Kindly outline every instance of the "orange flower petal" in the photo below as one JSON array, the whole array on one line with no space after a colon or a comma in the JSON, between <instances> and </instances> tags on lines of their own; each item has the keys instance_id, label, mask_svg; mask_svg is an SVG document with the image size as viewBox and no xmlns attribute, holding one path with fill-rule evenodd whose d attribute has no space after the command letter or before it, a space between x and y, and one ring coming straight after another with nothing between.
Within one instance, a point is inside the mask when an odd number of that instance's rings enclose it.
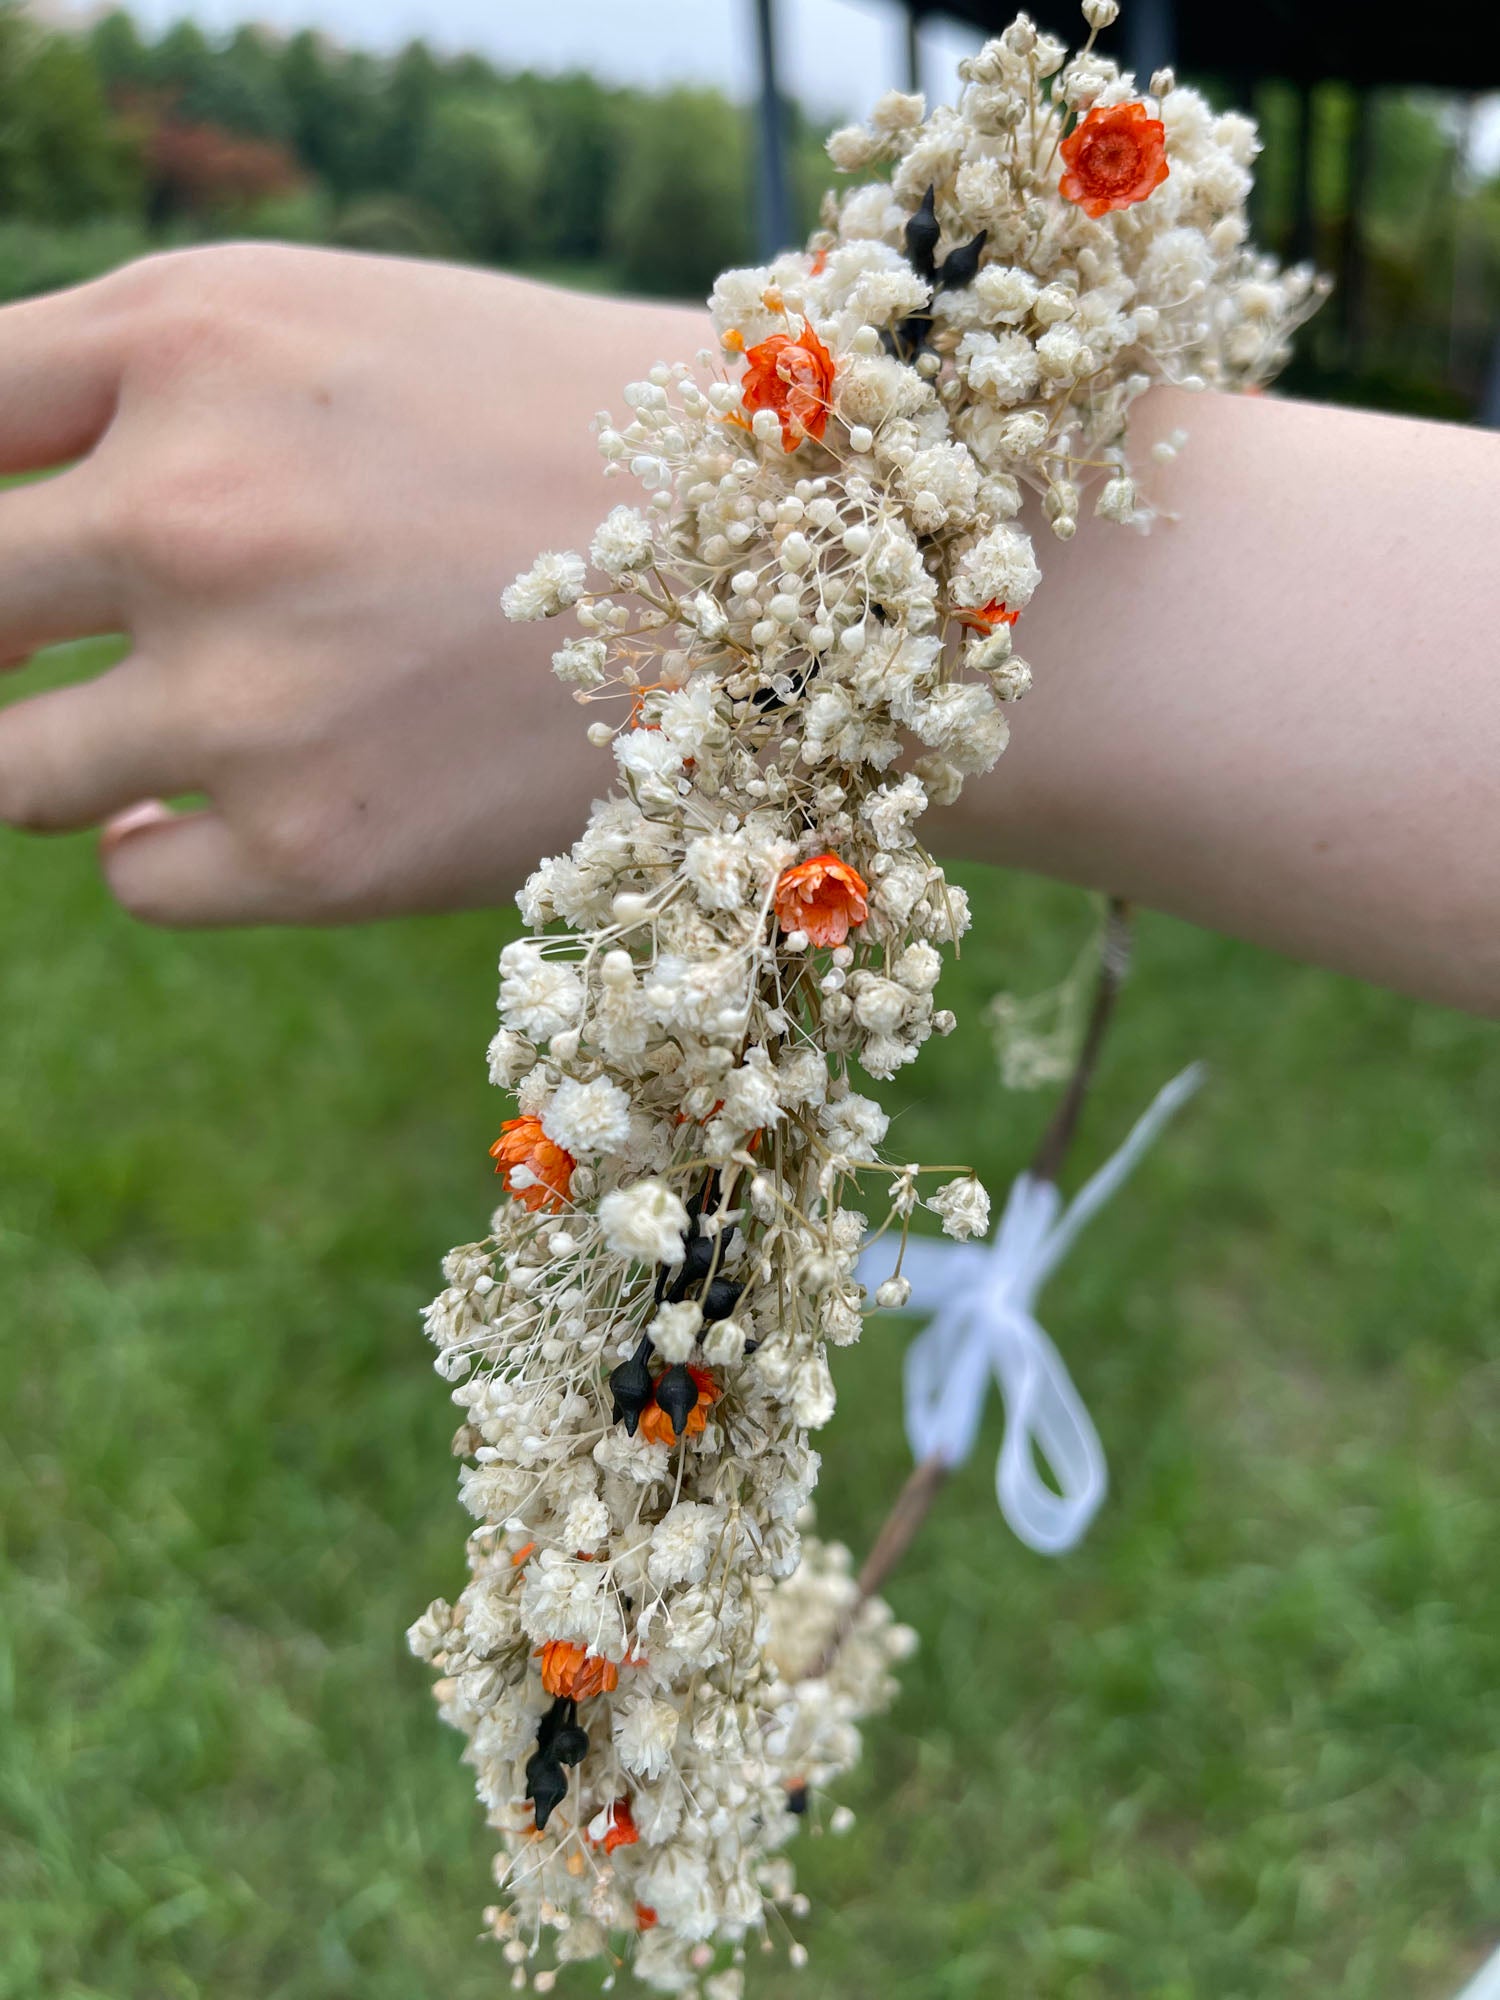
<instances>
[{"instance_id":1,"label":"orange flower petal","mask_svg":"<svg viewBox=\"0 0 1500 2000\"><path fill-rule=\"evenodd\" d=\"M581 1700L616 1689L618 1683L618 1668L613 1662L587 1652L584 1647L567 1641L549 1640L539 1650L543 1687L549 1694Z\"/></svg>"},{"instance_id":2,"label":"orange flower petal","mask_svg":"<svg viewBox=\"0 0 1500 2000\"><path fill-rule=\"evenodd\" d=\"M1094 108L1059 147L1066 169L1059 183L1059 192L1095 219L1112 210L1124 208L1144 200L1168 177L1169 170L1165 155L1165 129L1161 120L1150 116L1142 102Z\"/></svg>"},{"instance_id":3,"label":"orange flower petal","mask_svg":"<svg viewBox=\"0 0 1500 2000\"><path fill-rule=\"evenodd\" d=\"M794 451L806 438L821 439L826 428L835 373L833 357L809 324L797 336L777 333L746 350L746 369L742 384L742 403L749 412L771 409L779 419L784 451Z\"/></svg>"},{"instance_id":4,"label":"orange flower petal","mask_svg":"<svg viewBox=\"0 0 1500 2000\"><path fill-rule=\"evenodd\" d=\"M525 1116L503 1122L500 1136L489 1150L496 1163L496 1171L505 1175L506 1190L530 1212L540 1209L562 1210L567 1203L574 1164L573 1157L547 1137L537 1116ZM520 1188L511 1180L512 1172L519 1167L525 1167L533 1178Z\"/></svg>"},{"instance_id":5,"label":"orange flower petal","mask_svg":"<svg viewBox=\"0 0 1500 2000\"><path fill-rule=\"evenodd\" d=\"M616 1800L610 1808L602 1840L592 1843L602 1846L607 1855L613 1853L618 1847L636 1844L640 1837L632 1817L628 1796Z\"/></svg>"},{"instance_id":6,"label":"orange flower petal","mask_svg":"<svg viewBox=\"0 0 1500 2000\"><path fill-rule=\"evenodd\" d=\"M1019 611L1008 610L1003 600L992 599L981 607L960 609L957 615L959 623L970 629L987 635L992 633L999 624L1014 626L1020 615Z\"/></svg>"},{"instance_id":7,"label":"orange flower petal","mask_svg":"<svg viewBox=\"0 0 1500 2000\"><path fill-rule=\"evenodd\" d=\"M689 1365L689 1372L698 1388L698 1402L687 1416L683 1436L700 1435L706 1427L706 1411L723 1393L710 1371ZM641 1413L636 1434L649 1442L673 1445L678 1441L669 1416L653 1399Z\"/></svg>"},{"instance_id":8,"label":"orange flower petal","mask_svg":"<svg viewBox=\"0 0 1500 2000\"><path fill-rule=\"evenodd\" d=\"M822 947L843 945L850 929L864 923L868 914L868 888L860 874L833 853L824 853L785 870L777 883L774 902L778 923L785 933L802 930L814 945Z\"/></svg>"}]
</instances>

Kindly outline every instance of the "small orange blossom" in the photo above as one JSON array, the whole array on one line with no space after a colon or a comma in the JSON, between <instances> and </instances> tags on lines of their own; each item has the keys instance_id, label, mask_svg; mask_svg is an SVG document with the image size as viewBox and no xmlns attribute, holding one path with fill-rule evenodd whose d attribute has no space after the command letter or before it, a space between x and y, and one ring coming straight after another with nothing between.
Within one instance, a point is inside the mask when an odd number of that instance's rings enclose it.
<instances>
[{"instance_id":1,"label":"small orange blossom","mask_svg":"<svg viewBox=\"0 0 1500 2000\"><path fill-rule=\"evenodd\" d=\"M786 869L779 879L775 893L775 914L784 932L803 931L815 946L843 945L851 928L863 924L868 914L868 886L859 874L834 853L826 852Z\"/></svg>"},{"instance_id":2,"label":"small orange blossom","mask_svg":"<svg viewBox=\"0 0 1500 2000\"><path fill-rule=\"evenodd\" d=\"M600 1656L589 1654L584 1647L568 1641L548 1640L539 1651L543 1686L548 1694L580 1700L614 1690L618 1684L618 1667Z\"/></svg>"},{"instance_id":3,"label":"small orange blossom","mask_svg":"<svg viewBox=\"0 0 1500 2000\"><path fill-rule=\"evenodd\" d=\"M1059 148L1066 169L1059 183L1059 192L1094 218L1145 200L1169 175L1165 152L1165 129L1162 120L1151 117L1141 102L1093 108Z\"/></svg>"},{"instance_id":4,"label":"small orange blossom","mask_svg":"<svg viewBox=\"0 0 1500 2000\"><path fill-rule=\"evenodd\" d=\"M687 1417L683 1435L699 1435L705 1429L707 1420L705 1412L723 1393L710 1371L689 1365L689 1372L698 1388L698 1401ZM654 1400L641 1412L637 1434L652 1442L674 1445L677 1439L670 1416Z\"/></svg>"},{"instance_id":5,"label":"small orange blossom","mask_svg":"<svg viewBox=\"0 0 1500 2000\"><path fill-rule=\"evenodd\" d=\"M745 351L747 366L742 385L742 402L751 413L770 408L779 418L784 451L794 451L806 437L822 439L828 418L835 371L834 359L810 325L805 324L799 336L777 333Z\"/></svg>"},{"instance_id":6,"label":"small orange blossom","mask_svg":"<svg viewBox=\"0 0 1500 2000\"><path fill-rule=\"evenodd\" d=\"M566 1205L575 1161L572 1156L546 1136L539 1118L529 1115L503 1122L500 1135L490 1149L490 1155L496 1162L496 1171L505 1175L506 1190L530 1212L543 1208L559 1210ZM533 1179L518 1187L511 1178L515 1169L525 1167Z\"/></svg>"}]
</instances>

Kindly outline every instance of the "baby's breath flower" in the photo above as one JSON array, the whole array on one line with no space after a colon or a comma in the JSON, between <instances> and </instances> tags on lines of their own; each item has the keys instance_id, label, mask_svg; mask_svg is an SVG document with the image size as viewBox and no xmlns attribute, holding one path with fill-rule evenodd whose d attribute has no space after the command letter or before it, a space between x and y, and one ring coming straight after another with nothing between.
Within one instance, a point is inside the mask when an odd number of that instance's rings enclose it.
<instances>
[{"instance_id":1,"label":"baby's breath flower","mask_svg":"<svg viewBox=\"0 0 1500 2000\"><path fill-rule=\"evenodd\" d=\"M585 1083L568 1076L561 1081L541 1120L549 1138L574 1156L618 1150L629 1132L630 1101L624 1090L608 1078L601 1077Z\"/></svg>"},{"instance_id":2,"label":"baby's breath flower","mask_svg":"<svg viewBox=\"0 0 1500 2000\"><path fill-rule=\"evenodd\" d=\"M553 671L594 708L587 741L612 748L619 790L596 803L570 851L541 860L517 899L530 935L504 948L490 1077L516 1098L492 1149L503 1192L488 1238L453 1251L425 1325L459 1409L460 1499L475 1519L466 1587L416 1621L409 1643L437 1669L440 1714L464 1735L509 1906L485 1914L522 1984L551 1991L556 1966L611 1955L650 1987L700 2000L743 2000L739 1968L705 1969L799 1901L783 1845L802 1808L846 1773L912 1639L877 1600L861 1602L848 1553L803 1533L818 1462L809 1435L835 1407L829 1355L862 1331L860 1178L896 1230L924 1203L960 1241L989 1230L988 1195L961 1171L930 1195L918 1163L882 1164L888 1117L850 1077L890 1078L956 1022L936 1001L945 952L969 927L968 898L925 853L920 820L1005 749L1008 703L1032 682L1011 641L1042 576L1021 512L1029 490L1057 538L1074 534L1085 505L1107 522L1146 524L1153 509L1130 448L1129 411L1153 382L1247 388L1272 374L1320 288L1249 250L1244 209L1255 127L1158 75L1151 104L1105 55L1074 56L1023 17L963 64L956 106L893 91L828 146L845 173L889 161L889 175L830 197L810 248L720 276L709 304L719 348L689 365L656 363L596 425L606 471L641 490L599 523L588 554L546 552L503 593L509 618L574 616ZM905 1306L910 1283L894 1274L874 1290L879 1307ZM1116 0L1083 0L1090 28L1109 26Z\"/></svg>"},{"instance_id":3,"label":"baby's breath flower","mask_svg":"<svg viewBox=\"0 0 1500 2000\"><path fill-rule=\"evenodd\" d=\"M970 1176L950 1181L927 1199L927 1205L942 1218L944 1233L961 1241L976 1235L984 1235L988 1230L990 1211L989 1197L982 1185Z\"/></svg>"},{"instance_id":4,"label":"baby's breath flower","mask_svg":"<svg viewBox=\"0 0 1500 2000\"><path fill-rule=\"evenodd\" d=\"M599 1205L599 1222L606 1244L616 1255L652 1263L673 1263L680 1259L690 1218L681 1198L667 1182L654 1177L604 1194Z\"/></svg>"},{"instance_id":5,"label":"baby's breath flower","mask_svg":"<svg viewBox=\"0 0 1500 2000\"><path fill-rule=\"evenodd\" d=\"M590 558L594 566L616 581L647 567L652 559L653 531L649 519L640 510L622 505L614 508L597 530L591 544Z\"/></svg>"},{"instance_id":6,"label":"baby's breath flower","mask_svg":"<svg viewBox=\"0 0 1500 2000\"><path fill-rule=\"evenodd\" d=\"M507 617L514 621L528 621L554 616L578 600L583 591L587 571L582 558L571 552L547 552L538 557L532 568L515 579L502 594L502 606Z\"/></svg>"}]
</instances>

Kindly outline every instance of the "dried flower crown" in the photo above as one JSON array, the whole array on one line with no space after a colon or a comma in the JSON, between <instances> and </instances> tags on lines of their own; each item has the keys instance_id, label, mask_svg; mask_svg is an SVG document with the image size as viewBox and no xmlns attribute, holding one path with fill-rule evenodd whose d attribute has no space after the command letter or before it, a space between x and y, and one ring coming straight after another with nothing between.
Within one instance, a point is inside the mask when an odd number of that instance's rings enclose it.
<instances>
[{"instance_id":1,"label":"dried flower crown","mask_svg":"<svg viewBox=\"0 0 1500 2000\"><path fill-rule=\"evenodd\" d=\"M1244 215L1256 131L1160 73L1147 98L1090 44L1074 57L1022 17L964 66L956 108L893 92L829 145L840 170L890 163L890 175L828 200L810 249L721 277L710 304L722 348L628 386L629 422L599 421L606 471L635 477L647 499L609 512L588 554L546 553L504 593L511 618L576 617L553 666L582 702L622 704L587 733L614 750L622 790L596 806L572 853L543 861L518 900L533 935L504 949L491 1078L518 1100L493 1150L507 1190L487 1241L453 1251L427 1326L460 1408L470 1583L412 1627L501 1844L495 1871L508 1903L486 1914L520 1985L551 1991L559 1964L607 1955L659 1990L734 2000L769 1905L799 1906L784 1848L800 1817L859 1756L858 1723L887 1700L911 1635L856 1589L847 1554L799 1533L819 1463L808 1437L835 1407L826 1349L857 1340L866 1304L853 1271L872 1229L855 1189L873 1184L894 1257L879 1303L902 1304L901 1250L919 1205L959 1239L988 1229L988 1196L961 1170L924 1197L921 1167L881 1162L887 1119L853 1077L889 1078L954 1018L934 1003L942 953L968 926L967 900L921 845L917 822L1005 749L1007 705L1031 684L1011 633L1041 579L1021 505L1030 488L1054 536L1072 536L1090 485L1097 515L1142 527L1152 518L1126 451L1130 407L1154 383L1245 389L1273 373L1319 288L1248 251ZM1091 29L1114 19L1114 0L1085 0Z\"/></svg>"}]
</instances>

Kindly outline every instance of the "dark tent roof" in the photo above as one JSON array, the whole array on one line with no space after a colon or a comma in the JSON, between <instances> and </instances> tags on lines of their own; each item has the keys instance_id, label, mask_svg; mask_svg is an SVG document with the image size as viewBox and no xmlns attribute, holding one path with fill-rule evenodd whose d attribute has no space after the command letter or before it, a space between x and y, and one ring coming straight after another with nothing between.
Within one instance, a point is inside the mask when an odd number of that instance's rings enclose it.
<instances>
[{"instance_id":1,"label":"dark tent roof","mask_svg":"<svg viewBox=\"0 0 1500 2000\"><path fill-rule=\"evenodd\" d=\"M1500 90L1500 11L1488 0L1431 0L1403 25L1393 8L1384 27L1376 25L1382 11L1363 0L1158 0L1123 0L1120 23L1100 36L1100 49L1142 72L1168 61L1188 76L1216 75L1242 79L1277 78L1305 84L1336 80L1362 86L1417 84L1467 92ZM908 0L909 11L918 17L944 15L993 34L1021 11L1021 0ZM1037 24L1075 48L1083 29L1077 0L1031 0L1024 8Z\"/></svg>"}]
</instances>

